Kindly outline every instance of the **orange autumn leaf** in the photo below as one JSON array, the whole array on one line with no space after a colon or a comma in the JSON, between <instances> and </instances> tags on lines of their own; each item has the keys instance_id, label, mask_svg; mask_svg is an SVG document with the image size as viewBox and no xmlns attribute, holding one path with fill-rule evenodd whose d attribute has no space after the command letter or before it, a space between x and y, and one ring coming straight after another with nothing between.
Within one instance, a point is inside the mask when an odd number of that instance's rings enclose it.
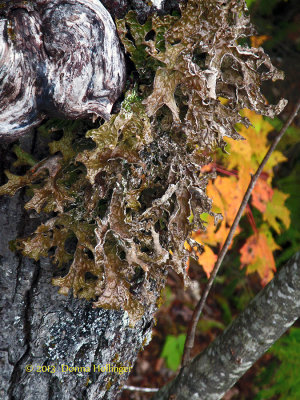
<instances>
[{"instance_id":1,"label":"orange autumn leaf","mask_svg":"<svg viewBox=\"0 0 300 400\"><path fill-rule=\"evenodd\" d=\"M239 186L240 182L239 183L235 177L223 177L218 176L214 182L209 182L207 189L208 196L213 199L213 210L222 214L224 218L221 222L214 226L214 217L210 215L205 215L205 222L207 222L207 227L206 232L198 231L192 233L192 239L201 244L204 248L204 250L201 254L196 251L195 253L198 258L198 262L203 268L208 277L209 277L217 259L217 256L214 252L211 247L217 247L220 249L223 245L229 232L232 223L235 217L238 208L243 196L243 192ZM237 235L240 231L239 227L234 234ZM185 247L191 252L192 248Z\"/></svg>"},{"instance_id":2,"label":"orange autumn leaf","mask_svg":"<svg viewBox=\"0 0 300 400\"><path fill-rule=\"evenodd\" d=\"M251 202L253 206L257 208L262 214L266 211L267 205L271 200L274 192L270 185L264 180L260 178L257 182L253 190L252 194L252 198Z\"/></svg>"},{"instance_id":3,"label":"orange autumn leaf","mask_svg":"<svg viewBox=\"0 0 300 400\"><path fill-rule=\"evenodd\" d=\"M192 233L192 239L202 245L203 244L208 244L211 246L215 247L218 245L218 241L215 234L219 227L219 223L216 227L214 224L214 219L212 216L208 215L207 220L207 227L206 232L201 231L201 230L193 232Z\"/></svg>"},{"instance_id":4,"label":"orange autumn leaf","mask_svg":"<svg viewBox=\"0 0 300 400\"><path fill-rule=\"evenodd\" d=\"M201 167L201 173L211 172L211 171L213 168L213 163L208 163L210 164L204 165Z\"/></svg>"},{"instance_id":5,"label":"orange autumn leaf","mask_svg":"<svg viewBox=\"0 0 300 400\"><path fill-rule=\"evenodd\" d=\"M201 255L198 252L198 263L201 265L207 276L207 278L209 278L212 271L217 260L217 256L208 245L204 245L204 250Z\"/></svg>"},{"instance_id":6,"label":"orange autumn leaf","mask_svg":"<svg viewBox=\"0 0 300 400\"><path fill-rule=\"evenodd\" d=\"M198 258L205 271L209 275L217 257L215 253L220 250L225 241L251 179L251 174L254 174L268 150L270 145L268 136L274 127L263 117L245 108L241 114L251 122L251 126L247 128L241 125L236 129L246 140L239 140L226 139L228 145L227 149L228 155L218 154L212 163L202 168L200 173L209 173L214 169L227 176L219 175L214 181L210 181L207 187L207 194L213 201L212 212L223 214L223 220L215 227L213 217L209 215L204 218L207 225L206 232L194 232L192 238L205 247L204 251ZM258 229L251 211L247 213L250 224L256 233L247 240L241 251L241 264L246 267L247 274L258 271L262 284L266 283L272 278L275 268L275 264L272 252L278 248L269 229L274 229L277 233L281 232L283 225L288 228L290 221L290 214L285 205L286 195L271 186L274 174L273 167L286 160L285 156L280 151L274 151L264 169L252 193L251 204L262 213L262 218L265 223ZM241 228L238 227L235 235L239 234Z\"/></svg>"},{"instance_id":7,"label":"orange autumn leaf","mask_svg":"<svg viewBox=\"0 0 300 400\"><path fill-rule=\"evenodd\" d=\"M214 225L214 217L208 214L205 216L205 220L208 224L206 232L198 231L192 233L192 239L199 243L203 248L203 252L200 254L196 247L193 248L186 242L185 248L191 252L194 251L198 259L198 263L201 265L207 276L209 278L212 270L217 260L217 256L211 247L216 248L220 250L224 243L229 232L230 227L226 225L226 220L224 219L216 225ZM240 233L240 228L238 227L234 235L235 236ZM229 249L232 246L231 242Z\"/></svg>"},{"instance_id":8,"label":"orange autumn leaf","mask_svg":"<svg viewBox=\"0 0 300 400\"><path fill-rule=\"evenodd\" d=\"M213 183L209 182L207 189L207 193L209 197L213 199L213 210L222 213L227 225L231 226L234 220L236 213L244 195L244 191L243 191L239 182L236 177L232 176L228 177L224 177L218 176ZM249 180L250 182L250 175Z\"/></svg>"},{"instance_id":9,"label":"orange autumn leaf","mask_svg":"<svg viewBox=\"0 0 300 400\"><path fill-rule=\"evenodd\" d=\"M202 267L208 278L210 277L210 274L214 266L217 259L217 257L209 246L205 245L202 244L203 249L202 253L200 253L197 246L192 247L187 241L184 243L184 247L190 252L196 255L198 262ZM199 239L200 235L199 236L200 231L196 231L198 232L193 232L192 237L194 240L200 243ZM186 266L186 272L190 271L189 270L190 265L190 261L188 258Z\"/></svg>"},{"instance_id":10,"label":"orange autumn leaf","mask_svg":"<svg viewBox=\"0 0 300 400\"><path fill-rule=\"evenodd\" d=\"M273 251L280 248L275 242L269 233L268 237L264 231L260 230L259 232L249 237L246 242L240 250L241 257L240 259L241 263L241 267L247 267L246 272L248 274L252 273L257 272L260 278L261 282L263 286L267 284L273 277L276 270L275 262L273 255Z\"/></svg>"},{"instance_id":11,"label":"orange autumn leaf","mask_svg":"<svg viewBox=\"0 0 300 400\"><path fill-rule=\"evenodd\" d=\"M266 35L262 35L258 36L251 36L250 39L251 43L251 47L255 47L256 48L260 47L263 43L271 38L270 36Z\"/></svg>"}]
</instances>

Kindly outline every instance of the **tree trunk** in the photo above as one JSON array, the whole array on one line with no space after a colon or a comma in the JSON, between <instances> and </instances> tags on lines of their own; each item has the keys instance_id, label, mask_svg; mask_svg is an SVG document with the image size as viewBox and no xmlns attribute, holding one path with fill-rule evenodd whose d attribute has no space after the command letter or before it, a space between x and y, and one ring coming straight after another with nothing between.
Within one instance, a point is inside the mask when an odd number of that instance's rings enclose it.
<instances>
[{"instance_id":1,"label":"tree trunk","mask_svg":"<svg viewBox=\"0 0 300 400\"><path fill-rule=\"evenodd\" d=\"M159 400L173 398L177 400L219 400L237 381L271 346L295 321L300 315L300 252L298 252L277 274L271 282L252 300L248 306L217 339L188 365L180 371L179 375L156 394L152 399Z\"/></svg>"},{"instance_id":2,"label":"tree trunk","mask_svg":"<svg viewBox=\"0 0 300 400\"><path fill-rule=\"evenodd\" d=\"M113 367L129 367L133 365L139 351L151 338L153 315L156 310L156 305L152 304L134 328L129 328L127 316L122 312L91 308L91 303L58 294L57 288L51 285L53 268L48 258L42 259L40 263L21 256L9 250L9 241L25 236L34 230L40 222L40 218L30 219L24 208L25 192L18 192L12 199L6 196L0 198L0 287L1 294L0 345L1 368L0 373L0 399L5 400L27 400L36 398L41 400L100 399L116 399L120 390L120 385L125 384L131 369L124 372ZM1 169L6 168L6 156L10 154L8 146L1 151ZM28 152L32 146L30 136L24 139ZM87 368L71 372L70 367Z\"/></svg>"}]
</instances>

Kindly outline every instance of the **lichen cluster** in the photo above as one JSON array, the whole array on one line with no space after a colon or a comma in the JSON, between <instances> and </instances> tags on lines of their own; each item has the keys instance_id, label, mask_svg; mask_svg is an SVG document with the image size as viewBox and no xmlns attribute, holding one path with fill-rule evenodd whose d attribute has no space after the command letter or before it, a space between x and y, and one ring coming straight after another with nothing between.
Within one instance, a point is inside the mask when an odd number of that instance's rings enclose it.
<instances>
[{"instance_id":1,"label":"lichen cluster","mask_svg":"<svg viewBox=\"0 0 300 400\"><path fill-rule=\"evenodd\" d=\"M53 261L58 266L70 265L68 275L52 280L64 295L72 289L74 295L95 301L93 306L126 310L133 325L141 317L147 304L156 300L154 292L163 286L165 269L169 266L186 279L186 260L191 254L187 252L184 245L193 230L206 229L201 217L202 213L211 213L211 201L206 194L206 186L211 175L200 173L201 167L209 162L209 153L218 147L225 148L224 136L241 139L235 128L237 122L248 125L248 120L238 113L244 106L269 116L279 113L285 104L283 100L276 106L269 106L260 92L261 80L282 78L261 48L255 49L238 43L253 32L248 19L244 1L189 0L181 10L181 15L154 16L141 26L133 12L117 22L118 33L131 61L132 74L127 83L127 90L119 112L97 128L88 131L84 140L80 135L77 122L55 122L51 129L63 129L64 134L61 140L50 142L50 156L33 167L22 177L6 172L9 180L0 190L0 194L14 194L20 187L29 186L33 192L26 208L54 215L29 237L18 241L17 246L24 254L37 259L48 254L49 249L54 250ZM224 106L218 98L222 96L229 100Z\"/></svg>"}]
</instances>

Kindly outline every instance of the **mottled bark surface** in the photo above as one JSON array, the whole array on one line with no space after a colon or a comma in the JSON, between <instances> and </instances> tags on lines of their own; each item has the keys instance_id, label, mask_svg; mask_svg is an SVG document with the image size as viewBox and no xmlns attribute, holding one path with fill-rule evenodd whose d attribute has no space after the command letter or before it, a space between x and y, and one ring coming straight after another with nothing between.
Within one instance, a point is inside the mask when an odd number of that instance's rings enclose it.
<instances>
[{"instance_id":1,"label":"mottled bark surface","mask_svg":"<svg viewBox=\"0 0 300 400\"><path fill-rule=\"evenodd\" d=\"M152 398L156 400L168 399L174 393L176 400L219 400L235 383L271 346L295 321L300 315L300 253L297 253L280 271L270 283L254 298L242 314L236 318L223 334L216 339L208 348L194 359L188 366L181 370L177 378L166 386Z\"/></svg>"},{"instance_id":2,"label":"mottled bark surface","mask_svg":"<svg viewBox=\"0 0 300 400\"><path fill-rule=\"evenodd\" d=\"M102 4L106 7L113 17L123 18L127 12L131 9L136 11L141 22L144 22L149 14L156 12L163 13L169 13L174 10L179 10L178 5L179 3L183 2L184 4L185 0L155 0L151 1L139 0L101 0Z\"/></svg>"},{"instance_id":3,"label":"mottled bark surface","mask_svg":"<svg viewBox=\"0 0 300 400\"><path fill-rule=\"evenodd\" d=\"M125 78L125 65L114 23L109 13L99 0L72 1L50 0L40 0L33 2L26 1L4 2L0 9L0 137L13 138L20 136L38 124L47 116L75 119L87 117L92 114L108 119L113 105L123 90Z\"/></svg>"},{"instance_id":4,"label":"mottled bark surface","mask_svg":"<svg viewBox=\"0 0 300 400\"><path fill-rule=\"evenodd\" d=\"M152 320L156 305L152 304L133 330L128 325L128 320L123 312L94 309L88 301L74 299L72 295L66 297L57 293L57 288L51 285L53 274L53 267L48 259L44 259L40 262L35 262L9 251L9 241L32 232L39 222L38 218L29 218L24 208L24 192L19 192L12 198L0 197L0 290L1 294L0 307L0 357L1 361L0 380L0 400L58 399L77 400L116 399L122 383L125 383L129 373L98 372L98 365L104 367L109 363L111 368L116 367L133 365L140 349L151 338ZM72 372L62 371L62 363L71 367L91 367L91 372ZM1 169L6 168L6 157L9 153L6 148L1 153ZM37 372L38 366L48 366L50 372ZM26 372L26 365L32 365L33 372ZM27 140L27 151L31 148L30 136Z\"/></svg>"}]
</instances>

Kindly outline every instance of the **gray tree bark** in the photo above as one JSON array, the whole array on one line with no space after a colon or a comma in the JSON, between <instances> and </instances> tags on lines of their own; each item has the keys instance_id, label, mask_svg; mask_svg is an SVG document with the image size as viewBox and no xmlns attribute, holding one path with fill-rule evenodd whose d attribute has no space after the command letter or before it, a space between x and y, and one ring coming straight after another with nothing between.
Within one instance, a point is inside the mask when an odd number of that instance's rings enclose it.
<instances>
[{"instance_id":1,"label":"gray tree bark","mask_svg":"<svg viewBox=\"0 0 300 400\"><path fill-rule=\"evenodd\" d=\"M34 230L40 222L40 218L30 218L24 208L25 192L19 192L12 199L6 196L0 198L0 363L0 400L76 400L116 399L129 375L130 369L123 373L114 367L132 367L140 350L151 338L153 315L156 310L156 304L152 304L134 328L129 328L127 316L121 312L93 308L89 302L58 294L56 287L52 286L53 268L48 258L35 262L9 250L9 241L25 236ZM10 156L9 146L0 148L1 170L8 167L7 160ZM32 134L23 139L26 150L36 154L34 147L40 148L42 144L33 147ZM82 369L70 372L73 367Z\"/></svg>"},{"instance_id":2,"label":"gray tree bark","mask_svg":"<svg viewBox=\"0 0 300 400\"><path fill-rule=\"evenodd\" d=\"M272 281L252 300L248 306L214 342L188 365L182 369L177 377L154 395L153 400L175 399L180 400L219 400L237 381L271 346L296 320L300 315L300 251L276 274Z\"/></svg>"}]
</instances>

